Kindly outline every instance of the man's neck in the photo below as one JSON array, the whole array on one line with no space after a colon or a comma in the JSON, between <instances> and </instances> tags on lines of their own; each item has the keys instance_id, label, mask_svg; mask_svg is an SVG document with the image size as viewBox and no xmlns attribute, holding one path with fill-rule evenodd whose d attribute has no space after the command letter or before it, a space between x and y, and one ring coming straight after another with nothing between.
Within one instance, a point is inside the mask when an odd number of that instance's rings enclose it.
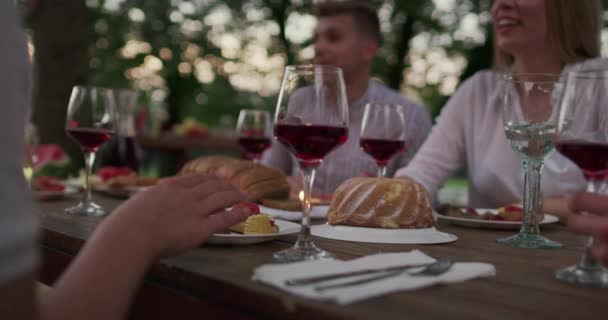
<instances>
[{"instance_id":1,"label":"man's neck","mask_svg":"<svg viewBox=\"0 0 608 320\"><path fill-rule=\"evenodd\" d=\"M369 72L363 72L350 76L346 76L345 83L347 93L347 97L349 106L350 106L361 98L366 92L368 88L369 82Z\"/></svg>"}]
</instances>

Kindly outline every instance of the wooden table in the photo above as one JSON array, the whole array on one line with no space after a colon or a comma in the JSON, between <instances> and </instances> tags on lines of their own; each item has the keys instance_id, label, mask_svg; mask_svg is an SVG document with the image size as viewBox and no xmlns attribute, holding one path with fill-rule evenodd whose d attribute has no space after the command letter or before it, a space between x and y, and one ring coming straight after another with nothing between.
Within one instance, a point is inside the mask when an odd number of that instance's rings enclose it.
<instances>
[{"instance_id":1,"label":"wooden table","mask_svg":"<svg viewBox=\"0 0 608 320\"><path fill-rule=\"evenodd\" d=\"M495 239L514 233L512 231L482 230L439 224L439 229L459 236L458 242L442 245L385 245L336 241L314 238L317 245L345 259L381 252L407 251L419 249L433 256L454 258L463 261L481 261L495 264L497 271L497 277L469 281L462 283L433 287L412 292L396 293L346 306L317 302L293 296L250 280L254 268L268 261L273 252L289 247L295 239L288 239L250 246L218 246L206 245L176 257L163 260L151 268L132 308L130 319L319 319L591 319L605 319L608 308L608 290L575 286L553 280L553 272L558 268L575 263L581 252L584 238L570 234L561 226L557 225L543 228L543 233L551 239L560 241L567 246L564 250L532 250L511 248L495 245ZM62 211L76 199L41 203L43 258L42 282L52 284L94 229L99 220L95 218L66 216ZM107 208L115 207L120 201L99 196L95 198Z\"/></svg>"}]
</instances>

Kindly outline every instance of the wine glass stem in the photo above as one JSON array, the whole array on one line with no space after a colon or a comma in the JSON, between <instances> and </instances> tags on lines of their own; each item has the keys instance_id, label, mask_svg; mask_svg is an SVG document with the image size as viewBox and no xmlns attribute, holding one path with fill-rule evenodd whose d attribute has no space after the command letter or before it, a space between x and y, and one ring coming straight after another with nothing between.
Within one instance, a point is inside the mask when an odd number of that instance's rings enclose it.
<instances>
[{"instance_id":1,"label":"wine glass stem","mask_svg":"<svg viewBox=\"0 0 608 320\"><path fill-rule=\"evenodd\" d=\"M387 175L387 166L385 165L378 165L378 177L381 178L386 177Z\"/></svg>"},{"instance_id":2,"label":"wine glass stem","mask_svg":"<svg viewBox=\"0 0 608 320\"><path fill-rule=\"evenodd\" d=\"M583 254L579 260L578 267L584 269L595 269L600 267L600 265L593 257L591 252L593 245L593 237L589 236L586 241L584 249ZM602 185L603 181L596 179L588 178L587 182L586 191L589 192L599 192ZM581 214L585 215L588 213L583 212Z\"/></svg>"},{"instance_id":3,"label":"wine glass stem","mask_svg":"<svg viewBox=\"0 0 608 320\"><path fill-rule=\"evenodd\" d=\"M310 241L310 231L311 197L312 189L316 170L314 166L308 165L301 165L301 170L303 181L303 196L302 207L303 211L301 227L301 231L298 238L298 243L301 245L305 243Z\"/></svg>"},{"instance_id":4,"label":"wine glass stem","mask_svg":"<svg viewBox=\"0 0 608 320\"><path fill-rule=\"evenodd\" d=\"M541 207L542 198L540 189L541 175L541 170L543 166L543 160L536 160L524 159L523 164L525 172L524 185L523 214L523 222L520 233L529 234L540 234L538 223L538 218Z\"/></svg>"},{"instance_id":5,"label":"wine glass stem","mask_svg":"<svg viewBox=\"0 0 608 320\"><path fill-rule=\"evenodd\" d=\"M84 192L84 196L83 203L88 204L91 200L91 190L89 181L89 177L91 174L92 169L95 159L96 153L94 152L88 151L84 151L85 165L85 177Z\"/></svg>"}]
</instances>

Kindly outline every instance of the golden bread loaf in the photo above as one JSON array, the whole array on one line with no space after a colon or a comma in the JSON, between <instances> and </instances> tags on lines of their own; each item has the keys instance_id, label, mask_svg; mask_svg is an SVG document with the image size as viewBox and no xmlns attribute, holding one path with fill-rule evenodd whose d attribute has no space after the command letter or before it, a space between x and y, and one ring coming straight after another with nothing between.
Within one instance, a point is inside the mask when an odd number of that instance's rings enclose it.
<instances>
[{"instance_id":1,"label":"golden bread loaf","mask_svg":"<svg viewBox=\"0 0 608 320\"><path fill-rule=\"evenodd\" d=\"M257 202L263 199L285 199L289 197L290 186L284 173L277 169L271 168L245 160L241 160L220 156L211 156L209 157L203 157L192 160L185 164L179 174L192 174L192 173L213 175L222 179L226 182L234 185L243 191L248 195L248 201Z\"/></svg>"},{"instance_id":2,"label":"golden bread loaf","mask_svg":"<svg viewBox=\"0 0 608 320\"><path fill-rule=\"evenodd\" d=\"M410 179L395 179L358 177L348 180L338 187L330 204L327 216L328 223L334 225L338 224L364 227L387 228L422 228L431 227L434 222L430 201L427 193L422 185Z\"/></svg>"}]
</instances>

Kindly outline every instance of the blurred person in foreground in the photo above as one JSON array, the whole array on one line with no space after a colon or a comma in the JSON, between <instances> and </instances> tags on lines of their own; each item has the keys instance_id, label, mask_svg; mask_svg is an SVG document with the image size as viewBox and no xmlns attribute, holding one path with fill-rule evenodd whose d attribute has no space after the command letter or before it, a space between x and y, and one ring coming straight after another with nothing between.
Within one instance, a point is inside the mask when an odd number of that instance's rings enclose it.
<instances>
[{"instance_id":1,"label":"blurred person in foreground","mask_svg":"<svg viewBox=\"0 0 608 320\"><path fill-rule=\"evenodd\" d=\"M565 74L570 71L605 69L607 64L605 60L600 58L601 5L599 0L572 1L566 0L495 0L491 10L494 28L495 70L485 70L477 73L462 84L443 108L429 137L409 165L396 173L397 177L408 176L422 183L433 196L448 178L466 163L468 175L469 206L479 208L495 208L522 201L524 181L524 173L520 158L512 149L505 136L502 119L503 113L502 74L507 73L528 73ZM575 164L556 151L545 159L541 187L544 196L543 211L564 216L568 212L565 196L585 188L585 180L581 171Z\"/></svg>"},{"instance_id":2,"label":"blurred person in foreground","mask_svg":"<svg viewBox=\"0 0 608 320\"><path fill-rule=\"evenodd\" d=\"M320 1L315 6L315 11L318 21L314 35L315 64L336 66L342 69L346 88L349 110L348 139L346 143L330 153L318 168L314 179L313 196L330 195L344 180L361 175L374 175L377 171L375 161L367 154L360 149L360 132L365 104L372 102L387 103L401 105L404 111L406 134L406 152L395 155L388 165L388 175L392 175L398 167L405 166L424 141L430 130L431 120L427 111L420 106L402 96L397 92L370 78L371 67L381 41L381 35L376 11L367 1L360 0L356 1ZM299 167L286 148L276 141L262 159L263 164L281 169L293 177L292 192L301 190Z\"/></svg>"},{"instance_id":3,"label":"blurred person in foreground","mask_svg":"<svg viewBox=\"0 0 608 320\"><path fill-rule=\"evenodd\" d=\"M38 226L34 206L22 171L23 139L30 84L29 66L24 33L18 25L17 13L12 1L0 1L0 90L3 112L0 122L0 141L4 155L0 161L0 244L0 319L120 319L125 317L131 301L149 266L162 257L176 254L199 245L212 234L246 218L251 213L244 208L227 212L225 208L244 200L244 195L233 187L225 184L214 178L195 176L186 176L169 179L125 202L99 225L68 269L54 286L39 299L36 294L36 271L39 265L38 242Z\"/></svg>"},{"instance_id":4,"label":"blurred person in foreground","mask_svg":"<svg viewBox=\"0 0 608 320\"><path fill-rule=\"evenodd\" d=\"M568 225L569 229L575 232L583 234L590 234L593 238L593 245L591 253L596 260L606 266L608 266L608 196L599 194L581 192L576 194L570 198L569 205L570 213L568 216ZM580 212L589 212L596 215L581 215Z\"/></svg>"}]
</instances>

